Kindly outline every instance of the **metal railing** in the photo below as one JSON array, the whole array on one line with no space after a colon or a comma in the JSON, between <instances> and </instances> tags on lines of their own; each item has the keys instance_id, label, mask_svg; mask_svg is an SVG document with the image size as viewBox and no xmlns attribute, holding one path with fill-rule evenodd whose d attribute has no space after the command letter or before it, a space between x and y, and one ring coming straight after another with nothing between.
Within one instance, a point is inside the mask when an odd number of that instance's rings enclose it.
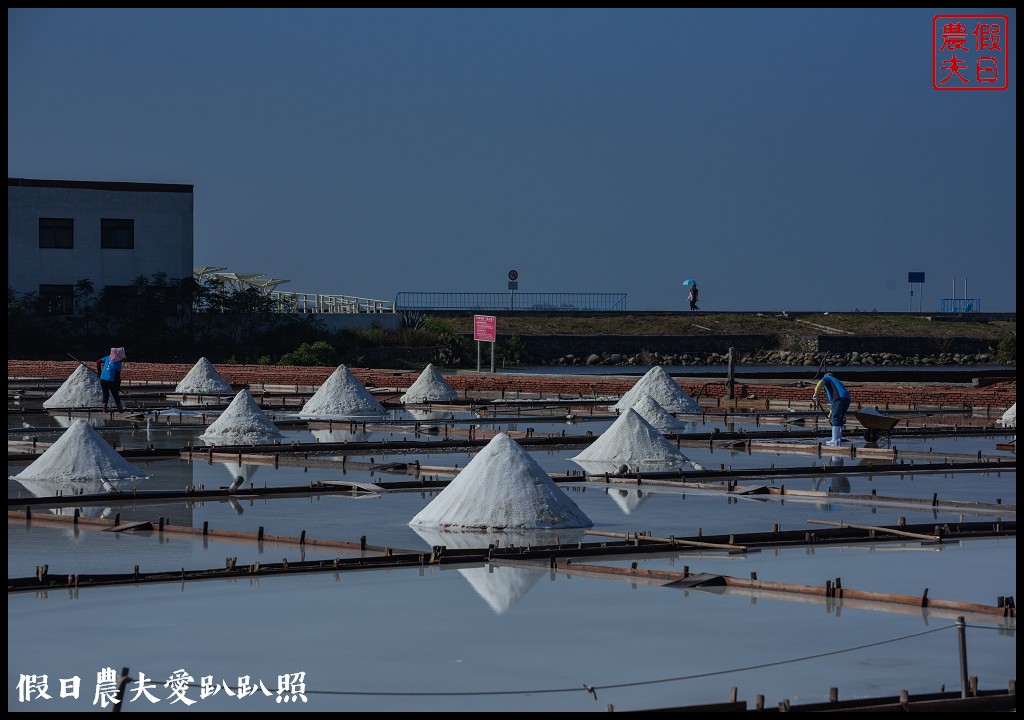
<instances>
[{"instance_id":1,"label":"metal railing","mask_svg":"<svg viewBox=\"0 0 1024 720\"><path fill-rule=\"evenodd\" d=\"M981 302L980 298L942 298L940 301L940 312L960 313L977 312L981 312Z\"/></svg>"},{"instance_id":2,"label":"metal railing","mask_svg":"<svg viewBox=\"0 0 1024 720\"><path fill-rule=\"evenodd\" d=\"M623 293L522 293L516 292L496 293L398 292L393 306L399 311L410 310L480 310L497 311L504 310L550 312L587 311L625 311L627 295Z\"/></svg>"},{"instance_id":3,"label":"metal railing","mask_svg":"<svg viewBox=\"0 0 1024 720\"><path fill-rule=\"evenodd\" d=\"M275 300L277 311L283 313L314 313L337 314L377 313L396 313L395 301L381 300L335 294L303 293L275 291L268 294Z\"/></svg>"}]
</instances>

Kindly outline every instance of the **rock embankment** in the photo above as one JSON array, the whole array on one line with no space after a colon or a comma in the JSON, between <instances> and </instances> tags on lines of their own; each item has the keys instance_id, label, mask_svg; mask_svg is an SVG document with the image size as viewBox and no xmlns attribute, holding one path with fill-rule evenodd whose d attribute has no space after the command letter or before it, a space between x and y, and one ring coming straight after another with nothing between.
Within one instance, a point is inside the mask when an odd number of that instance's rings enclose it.
<instances>
[{"instance_id":1,"label":"rock embankment","mask_svg":"<svg viewBox=\"0 0 1024 720\"><path fill-rule=\"evenodd\" d=\"M990 353L947 353L906 355L892 352L870 352L830 353L771 350L737 353L736 364L748 365L818 366L824 360L829 367L850 366L933 366L998 364L996 357ZM596 352L578 355L568 354L549 359L527 355L522 360L527 364L570 366L588 365L635 366L685 366L722 365L728 363L728 355L716 352L704 353L686 353L676 354L643 351L631 354Z\"/></svg>"}]
</instances>

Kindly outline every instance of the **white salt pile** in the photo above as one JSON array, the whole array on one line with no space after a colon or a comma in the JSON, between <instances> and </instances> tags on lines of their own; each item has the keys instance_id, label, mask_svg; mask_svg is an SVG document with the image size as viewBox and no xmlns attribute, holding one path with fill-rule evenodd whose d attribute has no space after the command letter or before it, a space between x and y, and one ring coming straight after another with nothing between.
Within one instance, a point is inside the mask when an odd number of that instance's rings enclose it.
<instances>
[{"instance_id":1,"label":"white salt pile","mask_svg":"<svg viewBox=\"0 0 1024 720\"><path fill-rule=\"evenodd\" d=\"M436 369L432 363L426 366L417 379L400 398L400 403L449 402L458 399L458 394Z\"/></svg>"},{"instance_id":2,"label":"white salt pile","mask_svg":"<svg viewBox=\"0 0 1024 720\"><path fill-rule=\"evenodd\" d=\"M644 395L631 408L661 433L681 432L686 425L664 409L651 395Z\"/></svg>"},{"instance_id":3,"label":"white salt pile","mask_svg":"<svg viewBox=\"0 0 1024 720\"><path fill-rule=\"evenodd\" d=\"M626 465L629 471L658 468L658 469L676 467L686 463L688 459L665 437L633 409L629 408L596 440L572 460L581 463L606 463L618 466Z\"/></svg>"},{"instance_id":4,"label":"white salt pile","mask_svg":"<svg viewBox=\"0 0 1024 720\"><path fill-rule=\"evenodd\" d=\"M207 358L202 356L175 388L175 393L188 394L221 395L229 395L234 392L232 387L217 371Z\"/></svg>"},{"instance_id":5,"label":"white salt pile","mask_svg":"<svg viewBox=\"0 0 1024 720\"><path fill-rule=\"evenodd\" d=\"M52 396L43 402L43 407L47 409L74 408L98 408L102 406L102 390L98 376L81 363Z\"/></svg>"},{"instance_id":6,"label":"white salt pile","mask_svg":"<svg viewBox=\"0 0 1024 720\"><path fill-rule=\"evenodd\" d=\"M143 471L127 462L98 432L83 419L78 419L38 458L13 479L21 481L44 480L67 487L73 484L105 479L111 481L147 477Z\"/></svg>"},{"instance_id":7,"label":"white salt pile","mask_svg":"<svg viewBox=\"0 0 1024 720\"><path fill-rule=\"evenodd\" d=\"M299 417L348 417L385 415L386 411L345 365L340 365L302 408Z\"/></svg>"},{"instance_id":8,"label":"white salt pile","mask_svg":"<svg viewBox=\"0 0 1024 720\"><path fill-rule=\"evenodd\" d=\"M415 531L430 547L439 546L456 549L484 549L491 545L499 547L535 547L540 545L569 544L583 541L585 533L583 528L544 529L513 532L448 532L434 528L416 527ZM460 574L467 580L480 597L484 599L497 615L504 614L542 578L548 575L547 571L521 567L503 566L491 563L480 567L459 569Z\"/></svg>"},{"instance_id":9,"label":"white salt pile","mask_svg":"<svg viewBox=\"0 0 1024 720\"><path fill-rule=\"evenodd\" d=\"M645 395L649 395L665 410L671 413L701 413L700 405L691 397L659 366L655 366L642 377L611 409L617 411L622 412L636 404Z\"/></svg>"},{"instance_id":10,"label":"white salt pile","mask_svg":"<svg viewBox=\"0 0 1024 720\"><path fill-rule=\"evenodd\" d=\"M592 522L524 449L506 433L498 433L431 502L410 521L411 526L423 526L462 531L499 530L516 530L534 528L575 528L592 526Z\"/></svg>"},{"instance_id":11,"label":"white salt pile","mask_svg":"<svg viewBox=\"0 0 1024 720\"><path fill-rule=\"evenodd\" d=\"M247 389L241 389L225 410L206 430L199 438L210 444L233 445L244 444L253 445L273 442L284 436L258 405Z\"/></svg>"},{"instance_id":12,"label":"white salt pile","mask_svg":"<svg viewBox=\"0 0 1024 720\"><path fill-rule=\"evenodd\" d=\"M1001 416L1000 423L1005 427L1016 427L1016 402Z\"/></svg>"},{"instance_id":13,"label":"white salt pile","mask_svg":"<svg viewBox=\"0 0 1024 720\"><path fill-rule=\"evenodd\" d=\"M650 496L650 492L645 494L642 490L636 489L614 488L609 488L605 491L612 498L625 515L630 515Z\"/></svg>"}]
</instances>

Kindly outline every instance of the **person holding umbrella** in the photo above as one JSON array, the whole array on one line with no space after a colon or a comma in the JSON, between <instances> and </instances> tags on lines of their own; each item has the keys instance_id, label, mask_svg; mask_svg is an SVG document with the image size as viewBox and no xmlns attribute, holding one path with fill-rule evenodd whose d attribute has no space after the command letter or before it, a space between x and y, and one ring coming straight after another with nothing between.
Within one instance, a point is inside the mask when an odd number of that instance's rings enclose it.
<instances>
[{"instance_id":1,"label":"person holding umbrella","mask_svg":"<svg viewBox=\"0 0 1024 720\"><path fill-rule=\"evenodd\" d=\"M685 279L682 284L685 286L689 286L690 289L688 297L691 311L698 310L700 309L697 305L698 295L698 290L696 282L692 279Z\"/></svg>"}]
</instances>

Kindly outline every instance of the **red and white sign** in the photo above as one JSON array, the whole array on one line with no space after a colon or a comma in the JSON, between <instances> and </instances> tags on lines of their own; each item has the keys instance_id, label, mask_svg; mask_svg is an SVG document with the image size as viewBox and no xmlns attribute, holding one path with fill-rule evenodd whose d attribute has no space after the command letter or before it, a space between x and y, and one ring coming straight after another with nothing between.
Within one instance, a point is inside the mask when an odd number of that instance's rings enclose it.
<instances>
[{"instance_id":1,"label":"red and white sign","mask_svg":"<svg viewBox=\"0 0 1024 720\"><path fill-rule=\"evenodd\" d=\"M474 315L474 340L479 341L492 342L496 341L496 316Z\"/></svg>"}]
</instances>

